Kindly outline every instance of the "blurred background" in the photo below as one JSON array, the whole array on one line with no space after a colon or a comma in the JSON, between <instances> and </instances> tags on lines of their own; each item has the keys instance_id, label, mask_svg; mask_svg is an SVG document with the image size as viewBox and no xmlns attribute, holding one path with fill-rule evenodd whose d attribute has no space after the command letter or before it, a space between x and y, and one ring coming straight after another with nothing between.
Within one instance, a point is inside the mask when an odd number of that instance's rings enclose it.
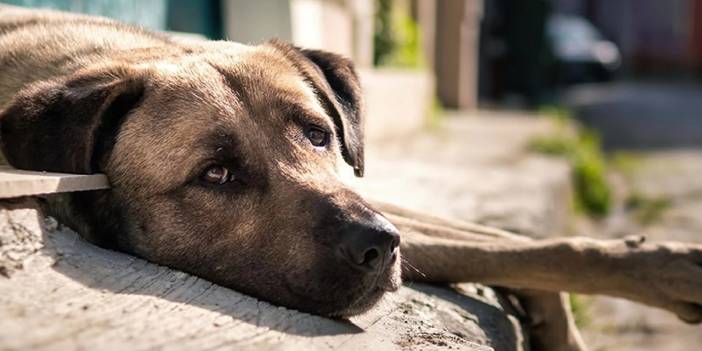
<instances>
[{"instance_id":1,"label":"blurred background","mask_svg":"<svg viewBox=\"0 0 702 351\"><path fill-rule=\"evenodd\" d=\"M0 2L107 16L149 28L217 40L231 40L254 44L275 37L303 46L334 51L352 58L359 71L367 99L368 171L363 181L349 179L365 195L426 211L497 226L530 236L585 235L603 238L618 238L641 233L653 240L702 241L702 9L702 0L253 0L17 0ZM578 321L592 350L692 350L702 344L701 328L683 325L666 313L610 298L574 296L572 300Z\"/></svg>"}]
</instances>

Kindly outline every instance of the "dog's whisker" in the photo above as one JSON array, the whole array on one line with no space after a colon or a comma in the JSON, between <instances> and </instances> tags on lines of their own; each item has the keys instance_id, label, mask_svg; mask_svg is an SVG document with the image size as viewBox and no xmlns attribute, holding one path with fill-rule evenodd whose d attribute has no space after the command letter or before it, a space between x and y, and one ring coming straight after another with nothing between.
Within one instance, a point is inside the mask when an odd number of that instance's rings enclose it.
<instances>
[{"instance_id":1,"label":"dog's whisker","mask_svg":"<svg viewBox=\"0 0 702 351\"><path fill-rule=\"evenodd\" d=\"M426 277L426 274L425 274L418 269L417 267L413 266L410 262L403 258L402 258L401 262L401 266L406 267L411 269L417 273L424 277Z\"/></svg>"}]
</instances>

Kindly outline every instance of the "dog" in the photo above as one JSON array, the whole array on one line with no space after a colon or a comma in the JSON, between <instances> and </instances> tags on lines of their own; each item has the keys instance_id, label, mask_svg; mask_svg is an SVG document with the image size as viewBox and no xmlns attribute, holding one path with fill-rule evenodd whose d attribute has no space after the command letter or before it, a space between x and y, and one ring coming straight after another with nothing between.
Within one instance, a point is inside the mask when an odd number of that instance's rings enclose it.
<instances>
[{"instance_id":1,"label":"dog","mask_svg":"<svg viewBox=\"0 0 702 351\"><path fill-rule=\"evenodd\" d=\"M688 323L702 322L702 246L682 243L648 243L635 237L624 240L597 240L586 238L535 240L478 225L437 218L385 204L367 202L341 182L338 173L344 162L363 176L363 94L351 61L333 53L298 48L276 40L255 47L224 41L184 41L102 18L1 6L0 15L0 147L8 163L20 169L74 173L105 173L112 189L47 196L44 202L45 211L96 245L121 251L195 275L279 305L325 316L347 317L368 311L385 293L397 290L403 279L437 283L478 282L507 289L516 295L533 320L532 348L548 350L585 350L562 291L617 296L671 311ZM403 269L400 260L407 261L412 269Z\"/></svg>"}]
</instances>

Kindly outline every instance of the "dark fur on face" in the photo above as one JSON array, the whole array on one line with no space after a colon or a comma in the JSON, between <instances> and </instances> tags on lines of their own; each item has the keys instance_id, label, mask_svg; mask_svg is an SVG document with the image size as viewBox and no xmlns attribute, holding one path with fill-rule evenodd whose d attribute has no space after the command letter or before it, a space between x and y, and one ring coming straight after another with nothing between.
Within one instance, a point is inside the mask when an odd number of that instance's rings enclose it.
<instances>
[{"instance_id":1,"label":"dark fur on face","mask_svg":"<svg viewBox=\"0 0 702 351\"><path fill-rule=\"evenodd\" d=\"M254 48L223 42L176 44L118 52L99 62L29 84L15 94L0 115L1 149L10 164L23 169L79 173L105 173L113 187L109 190L49 196L47 210L98 245L131 253L149 260L201 276L212 281L267 300L304 311L328 315L346 316L364 311L376 303L385 291L396 289L400 283L398 256L374 271L360 269L339 256L338 246L358 225L390 231L394 228L338 179L338 163L342 158L361 176L363 172L362 99L359 83L350 61L327 52L300 49L275 41ZM226 167L233 175L232 181L217 185L203 180L203 174L212 166ZM311 128L329 133L329 142L323 148L312 145L306 134Z\"/></svg>"}]
</instances>

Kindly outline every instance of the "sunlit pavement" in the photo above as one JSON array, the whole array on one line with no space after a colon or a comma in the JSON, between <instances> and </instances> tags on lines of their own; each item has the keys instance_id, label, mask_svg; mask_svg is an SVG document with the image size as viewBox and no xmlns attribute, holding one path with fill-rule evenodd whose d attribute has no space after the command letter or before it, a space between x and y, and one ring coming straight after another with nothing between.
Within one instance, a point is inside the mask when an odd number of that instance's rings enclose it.
<instances>
[{"instance_id":1,"label":"sunlit pavement","mask_svg":"<svg viewBox=\"0 0 702 351\"><path fill-rule=\"evenodd\" d=\"M349 179L362 194L370 198L398 204L405 207L444 216L483 223L536 237L546 237L563 233L568 224L568 207L570 192L569 167L564 161L527 153L527 144L537 135L550 134L553 130L552 122L527 113L504 111L479 111L447 114L437 126L402 138L371 142L367 149L366 176L361 179Z\"/></svg>"}]
</instances>

